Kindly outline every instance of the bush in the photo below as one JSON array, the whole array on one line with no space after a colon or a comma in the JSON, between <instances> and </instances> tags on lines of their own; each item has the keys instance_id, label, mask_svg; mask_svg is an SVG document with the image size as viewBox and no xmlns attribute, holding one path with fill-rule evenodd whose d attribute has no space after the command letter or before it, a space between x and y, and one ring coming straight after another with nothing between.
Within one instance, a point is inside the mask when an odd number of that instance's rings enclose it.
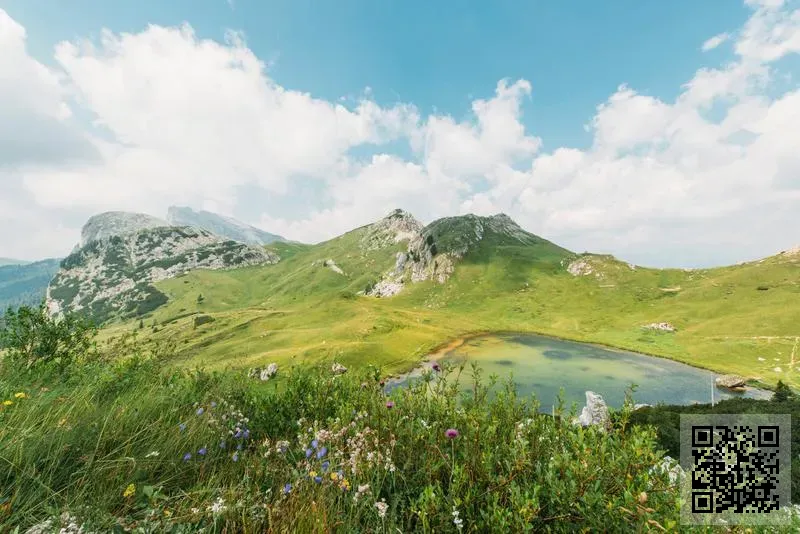
<instances>
[{"instance_id":1,"label":"bush","mask_svg":"<svg viewBox=\"0 0 800 534\"><path fill-rule=\"evenodd\" d=\"M22 367L27 370L43 364L54 364L62 371L81 356L89 356L97 330L94 325L80 316L68 314L60 318L50 317L43 302L38 308L23 306L16 310L10 309L6 312L0 332L0 347L6 351L6 358L14 367Z\"/></svg>"}]
</instances>

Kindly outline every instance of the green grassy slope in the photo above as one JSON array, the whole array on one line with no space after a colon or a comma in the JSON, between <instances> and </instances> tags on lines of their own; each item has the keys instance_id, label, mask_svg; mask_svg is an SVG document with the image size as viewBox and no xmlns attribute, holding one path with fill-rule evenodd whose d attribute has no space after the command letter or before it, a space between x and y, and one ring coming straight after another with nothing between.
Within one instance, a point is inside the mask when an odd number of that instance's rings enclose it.
<instances>
[{"instance_id":1,"label":"green grassy slope","mask_svg":"<svg viewBox=\"0 0 800 534\"><path fill-rule=\"evenodd\" d=\"M179 344L176 364L218 367L337 359L345 364L376 363L395 371L409 368L430 350L451 339L479 331L511 330L541 333L668 357L720 372L734 372L759 379L769 385L779 379L798 386L793 359L800 361L800 258L783 255L747 264L714 269L693 270L633 268L608 256L576 255L540 238L511 239L506 235L488 232L459 264L448 283L422 282L407 286L398 296L381 299L356 295L394 265L395 254L406 249L405 243L365 253L358 245L369 228L364 227L319 245L277 244L270 246L284 258L278 264L223 272L197 271L157 284L170 300L146 319L142 335L156 338L169 337ZM592 266L592 274L572 276L565 266L578 257ZM642 324L667 321L679 329L675 334L645 331ZM109 326L106 336L135 328L138 321ZM193 317L201 313L215 320L194 328ZM345 274L338 274L321 263L332 258ZM450 218L451 231L463 231L461 218Z\"/></svg>"}]
</instances>

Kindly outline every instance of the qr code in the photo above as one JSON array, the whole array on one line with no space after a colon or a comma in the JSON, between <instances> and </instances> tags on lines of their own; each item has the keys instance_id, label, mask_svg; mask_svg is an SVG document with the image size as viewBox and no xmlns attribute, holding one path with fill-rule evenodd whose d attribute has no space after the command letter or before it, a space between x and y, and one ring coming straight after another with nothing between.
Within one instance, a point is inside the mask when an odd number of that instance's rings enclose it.
<instances>
[{"instance_id":1,"label":"qr code","mask_svg":"<svg viewBox=\"0 0 800 534\"><path fill-rule=\"evenodd\" d=\"M790 415L734 414L681 415L681 464L685 474L682 486L681 516L684 523L707 523L709 516L724 517L728 523L772 523L771 519L779 520L781 514L772 514L790 503Z\"/></svg>"}]
</instances>

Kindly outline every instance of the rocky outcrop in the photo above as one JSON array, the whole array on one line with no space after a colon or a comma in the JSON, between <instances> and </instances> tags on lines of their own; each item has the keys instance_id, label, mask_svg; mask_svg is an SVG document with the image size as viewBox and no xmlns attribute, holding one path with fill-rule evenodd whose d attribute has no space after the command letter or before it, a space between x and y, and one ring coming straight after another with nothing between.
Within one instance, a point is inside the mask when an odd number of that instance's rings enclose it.
<instances>
[{"instance_id":1,"label":"rocky outcrop","mask_svg":"<svg viewBox=\"0 0 800 534\"><path fill-rule=\"evenodd\" d=\"M168 209L167 220L171 226L189 226L205 230L223 238L252 245L263 245L279 241L286 241L286 239L278 235L272 234L232 218L206 211L195 211L190 208L173 206Z\"/></svg>"},{"instance_id":2,"label":"rocky outcrop","mask_svg":"<svg viewBox=\"0 0 800 534\"><path fill-rule=\"evenodd\" d=\"M341 275L345 275L344 271L331 259L328 259L323 262L323 266L324 266L330 269L334 272Z\"/></svg>"},{"instance_id":3,"label":"rocky outcrop","mask_svg":"<svg viewBox=\"0 0 800 534\"><path fill-rule=\"evenodd\" d=\"M94 241L106 239L115 236L124 236L144 230L170 226L168 222L146 214L116 211L111 211L92 216L83 227L79 247L83 247Z\"/></svg>"},{"instance_id":4,"label":"rocky outcrop","mask_svg":"<svg viewBox=\"0 0 800 534\"><path fill-rule=\"evenodd\" d=\"M736 375L723 375L715 378L715 384L719 387L727 388L732 389L744 388L746 385L746 378Z\"/></svg>"},{"instance_id":5,"label":"rocky outcrop","mask_svg":"<svg viewBox=\"0 0 800 534\"><path fill-rule=\"evenodd\" d=\"M678 330L674 326L667 322L660 322L656 323L652 323L642 326L643 329L674 333Z\"/></svg>"},{"instance_id":6,"label":"rocky outcrop","mask_svg":"<svg viewBox=\"0 0 800 534\"><path fill-rule=\"evenodd\" d=\"M488 247L522 245L544 245L567 254L568 252L524 230L505 214L483 217L471 215L441 218L422 228L409 224L404 224L402 232L393 231L398 240L408 239L408 246L406 252L398 252L394 268L385 273L382 278L364 290L367 295L382 297L392 296L400 292L407 284L430 280L440 284L446 282L453 273L458 262L472 252L484 246ZM390 216L377 224L378 229L399 224L391 220L401 216L394 212ZM368 236L374 235L372 230ZM371 237L370 242L375 240Z\"/></svg>"},{"instance_id":7,"label":"rocky outcrop","mask_svg":"<svg viewBox=\"0 0 800 534\"><path fill-rule=\"evenodd\" d=\"M97 228L97 217L86 224L93 227L82 232L89 241L62 261L60 268L47 289L47 304L51 314L56 315L66 311L87 313L99 323L116 316L127 317L145 314L167 301L165 297L151 283L177 276L193 269L224 269L277 262L279 258L274 254L263 249L224 239L200 229L184 227L154 226L132 232L128 231L132 226L125 226L124 222L134 220L147 226L148 219L133 218L126 214L122 223L114 223L105 213L104 222L112 222L104 228Z\"/></svg>"},{"instance_id":8,"label":"rocky outcrop","mask_svg":"<svg viewBox=\"0 0 800 534\"><path fill-rule=\"evenodd\" d=\"M591 391L586 391L586 405L579 416L574 422L583 426L596 426L602 430L606 430L610 428L610 418L607 405L601 395Z\"/></svg>"},{"instance_id":9,"label":"rocky outcrop","mask_svg":"<svg viewBox=\"0 0 800 534\"><path fill-rule=\"evenodd\" d=\"M400 209L395 209L388 215L379 221L367 227L367 231L360 241L361 250L368 251L375 250L393 246L404 241L408 241L418 235L423 227L421 223L414 218L411 214Z\"/></svg>"},{"instance_id":10,"label":"rocky outcrop","mask_svg":"<svg viewBox=\"0 0 800 534\"><path fill-rule=\"evenodd\" d=\"M248 372L248 378L256 378L262 381L267 381L276 375L278 371L278 366L274 363L270 363L267 367L263 368L251 368Z\"/></svg>"}]
</instances>

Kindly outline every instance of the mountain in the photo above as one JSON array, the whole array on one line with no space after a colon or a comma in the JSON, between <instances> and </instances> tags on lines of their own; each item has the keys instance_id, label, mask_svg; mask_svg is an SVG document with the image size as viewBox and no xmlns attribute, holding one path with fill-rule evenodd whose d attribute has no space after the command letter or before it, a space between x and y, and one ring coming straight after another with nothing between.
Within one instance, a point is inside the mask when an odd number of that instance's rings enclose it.
<instances>
[{"instance_id":1,"label":"mountain","mask_svg":"<svg viewBox=\"0 0 800 534\"><path fill-rule=\"evenodd\" d=\"M266 232L232 218L206 211L195 211L188 207L179 207L173 206L168 209L167 221L173 226L192 226L231 240L253 245L262 245L280 241L287 241L283 237Z\"/></svg>"},{"instance_id":2,"label":"mountain","mask_svg":"<svg viewBox=\"0 0 800 534\"><path fill-rule=\"evenodd\" d=\"M14 307L22 305L38 305L45 297L48 284L58 270L60 259L49 259L31 263L6 265L0 266L0 315L9 307Z\"/></svg>"},{"instance_id":3,"label":"mountain","mask_svg":"<svg viewBox=\"0 0 800 534\"><path fill-rule=\"evenodd\" d=\"M32 262L20 260L13 259L9 258L4 258L0 257L0 267L4 266L13 265L24 265Z\"/></svg>"},{"instance_id":4,"label":"mountain","mask_svg":"<svg viewBox=\"0 0 800 534\"><path fill-rule=\"evenodd\" d=\"M47 300L50 311L55 314L66 311L87 313L99 323L115 317L137 317L164 303L167 298L152 285L156 281L172 278L192 269L224 269L278 262L278 256L261 248L223 239L207 231L195 228L170 226L164 221L142 214L118 212L111 212L91 217L83 228L81 245L63 261L47 290Z\"/></svg>"}]
</instances>

